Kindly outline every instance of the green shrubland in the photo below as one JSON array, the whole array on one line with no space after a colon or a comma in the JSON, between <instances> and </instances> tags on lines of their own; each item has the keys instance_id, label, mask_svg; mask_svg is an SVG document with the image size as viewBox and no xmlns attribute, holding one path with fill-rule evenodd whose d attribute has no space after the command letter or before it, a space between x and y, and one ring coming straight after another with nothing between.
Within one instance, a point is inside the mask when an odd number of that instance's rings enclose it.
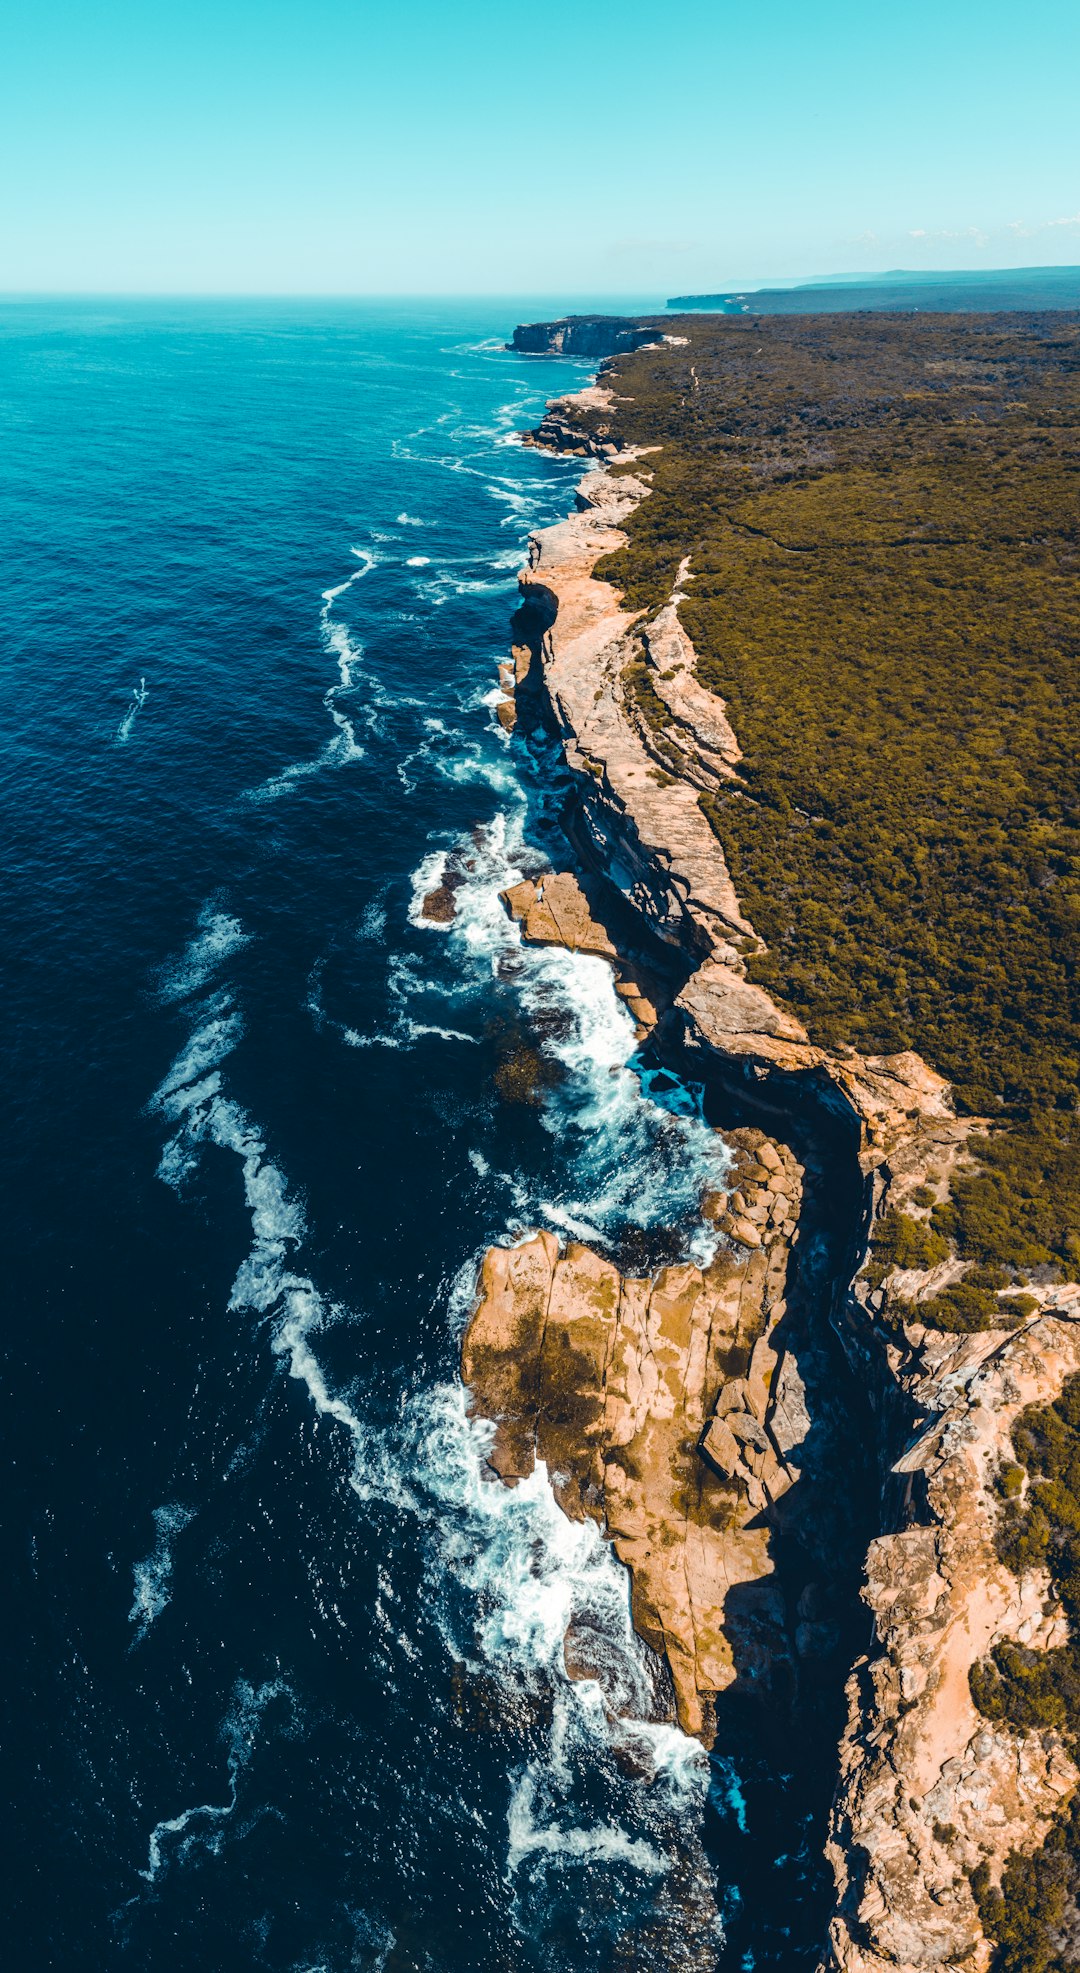
<instances>
[{"instance_id":1,"label":"green shrubland","mask_svg":"<svg viewBox=\"0 0 1080 1973\"><path fill-rule=\"evenodd\" d=\"M881 1054L913 1048L953 1082L958 1110L982 1121L944 1202L916 1196L922 1217L890 1212L877 1228L870 1271L933 1266L951 1251L967 1261L963 1276L908 1313L960 1332L1024 1319L1031 1298L1005 1292L1018 1277L1080 1275L1080 316L1027 315L667 318L688 345L640 351L606 366L620 438L661 448L635 469L651 473L652 492L627 521L628 544L600 567L646 615L666 602L684 555L693 572L680 613L698 653L698 677L725 700L744 755L738 779L700 798L766 951L748 955L749 970L825 1044ZM1072 1378L1056 1404L1023 1414L999 1477L1001 1559L1015 1570L1044 1564L1068 1615L1069 1643L1046 1653L1003 1644L971 1674L974 1699L987 1715L1021 1728L1057 1726L1080 1754L1080 1379ZM1010 1858L998 1889L982 1867L971 1882L999 1973L1062 1973L1079 1962L1080 1806L1070 1807L1035 1854ZM664 727L645 677L632 682L643 716Z\"/></svg>"},{"instance_id":2,"label":"green shrubland","mask_svg":"<svg viewBox=\"0 0 1080 1973\"><path fill-rule=\"evenodd\" d=\"M885 1054L913 1047L954 1083L958 1109L987 1122L933 1226L965 1256L1017 1270L1080 1274L1080 967L1080 319L1057 312L1045 316L689 318L674 324L689 346L639 351L607 366L621 438L663 447L647 460L654 490L627 522L629 544L602 565L635 607L651 612L666 599L684 554L694 572L680 613L698 652L698 676L726 700L745 756L738 781L701 798L750 916L769 949L748 959L751 974L800 1016L818 1042Z\"/></svg>"},{"instance_id":3,"label":"green shrubland","mask_svg":"<svg viewBox=\"0 0 1080 1973\"><path fill-rule=\"evenodd\" d=\"M970 1675L972 1697L985 1716L1024 1729L1055 1728L1063 1734L1076 1756L1080 1756L1080 1375L1072 1375L1054 1404L1025 1408L1011 1430L1014 1460L1003 1465L997 1481L1002 1504L997 1535L998 1558L1017 1573L1044 1566L1068 1620L1068 1643L1043 1652L1004 1641ZM1061 1950L1062 1916L1080 1891L1080 1805L1077 1801L1052 1830L1044 1846L1032 1856L1012 1856L1003 1872L1000 1890L993 1890L985 1866L974 1874L973 1885L985 1929L999 1946L994 1965L1003 1973L1076 1966Z\"/></svg>"},{"instance_id":4,"label":"green shrubland","mask_svg":"<svg viewBox=\"0 0 1080 1973\"><path fill-rule=\"evenodd\" d=\"M994 1973L1075 1973L1077 1958L1074 1942L1076 1901L1080 1883L1076 1860L1080 1850L1080 1812L1074 1806L1053 1829L1043 1847L1030 1856L1014 1855L1007 1861L999 1890L992 1885L988 1867L982 1863L972 1874L971 1883L985 1932L995 1942Z\"/></svg>"}]
</instances>

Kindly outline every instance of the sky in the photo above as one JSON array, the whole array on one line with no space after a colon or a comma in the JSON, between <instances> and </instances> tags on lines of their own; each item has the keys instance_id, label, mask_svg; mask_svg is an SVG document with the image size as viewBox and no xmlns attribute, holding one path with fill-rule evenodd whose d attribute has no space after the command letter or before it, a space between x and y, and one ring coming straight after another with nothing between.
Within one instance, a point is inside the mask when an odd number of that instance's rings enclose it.
<instances>
[{"instance_id":1,"label":"sky","mask_svg":"<svg viewBox=\"0 0 1080 1973\"><path fill-rule=\"evenodd\" d=\"M865 269L1080 264L1080 5L1077 0L940 0L876 6L872 0L620 0L510 5L501 0L75 0L6 1L0 20L0 292L562 295L663 300L668 294Z\"/></svg>"}]
</instances>

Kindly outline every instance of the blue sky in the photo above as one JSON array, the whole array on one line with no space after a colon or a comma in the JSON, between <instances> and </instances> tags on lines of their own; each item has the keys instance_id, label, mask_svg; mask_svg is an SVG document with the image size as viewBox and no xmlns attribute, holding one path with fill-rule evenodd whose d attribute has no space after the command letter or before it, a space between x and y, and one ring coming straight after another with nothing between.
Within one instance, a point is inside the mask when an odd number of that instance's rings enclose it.
<instances>
[{"instance_id":1,"label":"blue sky","mask_svg":"<svg viewBox=\"0 0 1080 1973\"><path fill-rule=\"evenodd\" d=\"M0 288L6 291L553 294L649 297L751 280L886 267L1080 263L1080 5L1077 0L879 5L845 0L736 0L507 4L507 0L387 0L41 0L17 10L10 0L0 42Z\"/></svg>"}]
</instances>

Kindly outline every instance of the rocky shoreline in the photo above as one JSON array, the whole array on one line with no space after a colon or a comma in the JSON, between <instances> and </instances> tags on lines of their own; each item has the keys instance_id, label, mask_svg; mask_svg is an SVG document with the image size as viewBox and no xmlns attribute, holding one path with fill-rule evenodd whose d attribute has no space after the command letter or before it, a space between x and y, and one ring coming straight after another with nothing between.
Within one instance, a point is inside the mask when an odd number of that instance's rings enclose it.
<instances>
[{"instance_id":1,"label":"rocky shoreline","mask_svg":"<svg viewBox=\"0 0 1080 1973\"><path fill-rule=\"evenodd\" d=\"M890 1206L918 1217L927 1195L943 1196L973 1125L954 1116L947 1083L916 1055L872 1056L823 1049L745 973L745 954L758 946L698 797L737 770L740 748L719 701L695 682L693 650L679 621L680 586L650 624L637 621L593 568L621 542L620 523L649 492L648 460L575 430L573 398L550 407L536 440L605 459L580 485L577 513L531 542L512 666L504 675L507 717L544 720L557 730L576 791L571 833L582 864L632 907L674 976L652 1043L755 1115L735 1150L751 1174L722 1205L727 1243L713 1269L670 1268L651 1280L628 1277L584 1247L558 1252L551 1235L489 1253L462 1363L478 1409L498 1422L493 1467L510 1483L539 1455L559 1474L563 1508L602 1521L632 1573L635 1623L666 1663L681 1724L710 1743L728 1688L794 1693L814 1657L836 1679L843 1647L814 1634L828 1630L829 1458L843 1458L843 1420L835 1421L824 1458L799 1457L830 1401L829 1376L813 1359L826 1323L872 1407L873 1517L861 1596L873 1619L873 1639L839 1671L847 1709L826 1847L837 1889L822 1965L860 1972L990 1964L968 1874L982 1862L996 1879L1009 1852L1034 1848L1078 1775L1058 1733L1020 1733L978 1715L967 1688L969 1667L1004 1637L1043 1647L1061 1634L1062 1618L1037 1574L1018 1582L994 1556L995 1482L1011 1422L1025 1403L1048 1401L1080 1362L1080 1288L1043 1289L1023 1326L960 1337L882 1321L883 1293L865 1267L871 1225ZM838 1130L850 1145L853 1184L843 1232L798 1321L785 1295L805 1170L790 1150L792 1124ZM822 1557L822 1576L785 1585L786 1528ZM901 1282L909 1299L949 1278L948 1265ZM646 715L649 693L666 707L662 738ZM766 1203L769 1173L780 1173L784 1211ZM605 408L602 384L585 395L590 411Z\"/></svg>"}]
</instances>

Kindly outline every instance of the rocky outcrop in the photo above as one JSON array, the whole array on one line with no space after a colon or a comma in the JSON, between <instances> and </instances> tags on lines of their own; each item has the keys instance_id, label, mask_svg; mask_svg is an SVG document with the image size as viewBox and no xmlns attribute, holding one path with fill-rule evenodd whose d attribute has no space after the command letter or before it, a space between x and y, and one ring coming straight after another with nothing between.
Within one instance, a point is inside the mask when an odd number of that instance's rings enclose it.
<instances>
[{"instance_id":1,"label":"rocky outcrop","mask_svg":"<svg viewBox=\"0 0 1080 1973\"><path fill-rule=\"evenodd\" d=\"M592 358L601 358L647 346L663 339L663 333L654 325L641 323L627 317L594 315L564 317L558 320L517 326L508 347L519 353L559 354Z\"/></svg>"},{"instance_id":2,"label":"rocky outcrop","mask_svg":"<svg viewBox=\"0 0 1080 1973\"><path fill-rule=\"evenodd\" d=\"M663 1000L663 981L656 981L640 965L627 969L607 928L593 916L592 908L577 877L567 872L548 872L535 880L525 879L501 894L511 917L519 923L524 941L534 944L551 944L611 961L616 974L616 989L635 1020L639 1040L657 1024L657 1002Z\"/></svg>"},{"instance_id":3,"label":"rocky outcrop","mask_svg":"<svg viewBox=\"0 0 1080 1973\"><path fill-rule=\"evenodd\" d=\"M742 1678L766 1692L791 1653L782 1598L775 1581L770 1531L799 1469L799 1446L805 1427L798 1370L776 1340L785 1302L789 1242L798 1217L801 1172L790 1152L754 1131L735 1133L731 1197L715 1194L709 1203L732 1241L711 1266L671 1265L651 1278L626 1277L590 1248L572 1243L561 1253L554 1235L540 1231L513 1248L493 1247L483 1262L479 1301L463 1342L462 1370L476 1410L496 1424L489 1464L511 1486L544 1460L561 1506L574 1518L594 1517L606 1528L631 1575L634 1624L668 1666L678 1722L709 1744L714 1697ZM567 1654L572 1673L603 1678L603 1660L582 1659L580 1639Z\"/></svg>"},{"instance_id":4,"label":"rocky outcrop","mask_svg":"<svg viewBox=\"0 0 1080 1973\"><path fill-rule=\"evenodd\" d=\"M529 943L550 944L616 961L617 948L605 927L594 919L579 881L572 873L547 873L536 880L527 879L513 886L502 894L511 917L521 925L523 935Z\"/></svg>"},{"instance_id":5,"label":"rocky outcrop","mask_svg":"<svg viewBox=\"0 0 1080 1973\"><path fill-rule=\"evenodd\" d=\"M611 415L614 404L612 392L600 383L583 389L566 400L556 399L549 402L537 427L521 432L521 444L561 453L610 461L616 459L625 449L623 441L614 428ZM580 414L583 409L596 414L592 423L584 426Z\"/></svg>"},{"instance_id":6,"label":"rocky outcrop","mask_svg":"<svg viewBox=\"0 0 1080 1973\"><path fill-rule=\"evenodd\" d=\"M978 1715L968 1688L969 1667L1006 1636L1037 1650L1065 1641L1064 1616L1048 1596L1047 1580L1034 1573L1019 1580L996 1559L993 1537L1000 1505L993 1482L1008 1447L1008 1429L1024 1405L1053 1400L1066 1375L1080 1367L1080 1288L1054 1290L1046 1311L1018 1333L991 1332L961 1339L913 1329L895 1353L894 1374L924 1421L892 1469L901 1479L920 1482L922 1520L870 1543L864 1595L875 1619L875 1649L855 1666L848 1687L849 1714L828 1848L838 1888L838 1908L831 1927L829 1964L857 1973L920 1973L957 1964L981 1973L991 1958L968 1883L969 1870L986 1861L996 1879L1010 1850L1035 1848L1080 1776L1058 1733L1046 1730L1021 1734Z\"/></svg>"},{"instance_id":7,"label":"rocky outcrop","mask_svg":"<svg viewBox=\"0 0 1080 1973\"><path fill-rule=\"evenodd\" d=\"M852 1672L828 1849L838 1891L826 1962L848 1973L990 1965L966 1871L985 1860L995 1877L1009 1851L1037 1846L1055 1807L1076 1785L1075 1769L1055 1734L1019 1734L978 1717L966 1688L970 1664L1007 1637L1041 1648L1060 1634L1060 1616L1039 1580L1016 1581L994 1558L995 1471L1019 1408L1052 1397L1079 1360L1076 1290L1037 1290L1038 1313L1022 1330L960 1339L883 1323L883 1292L859 1276L836 1322L879 1418L885 1533L870 1544L864 1595L875 1620L875 1643ZM738 771L738 743L721 702L697 685L693 652L678 617L682 586L694 577L684 563L671 603L645 624L591 570L624 540L619 524L650 491L647 468L624 451L617 474L594 469L579 484L579 513L533 539L521 581L523 634L515 652L516 693L542 693L578 783L574 834L583 860L619 890L691 970L667 1020L681 1024L679 1043L722 1074L740 1069L784 1108L808 1093L853 1124L866 1183L863 1252L874 1214L927 1188L942 1199L974 1123L954 1116L948 1083L916 1055L872 1056L822 1048L772 996L746 978L746 954L758 945L698 796ZM578 1506L607 1520L635 1574L641 1628L667 1652L683 1718L707 1733L710 1683L733 1643L731 1604L716 1595L731 1564L726 1545L753 1532L713 1526L718 1505L696 1469L708 1459L720 1485L753 1441L738 1433L686 1354L674 1375L691 1379L691 1413L653 1441L682 1477L693 1473L693 1543L701 1561L702 1633L692 1638L671 1619L662 1595L673 1576L654 1555L661 1463L598 1459ZM688 1283L634 1284L609 1278L604 1351L619 1336L662 1334L668 1295L684 1296ZM751 1411L781 1457L782 1366L768 1420ZM645 1485L654 1504L649 1523L619 1523ZM590 1444L607 1444L608 1386L592 1423ZM684 1456L699 1405L710 1407L689 1469ZM573 435L573 400L556 406L561 446ZM757 1255L733 1201L726 1232ZM543 1407L533 1398L533 1447L543 1440ZM708 1308L713 1285L693 1282L693 1304ZM761 1474L766 1518L781 1511ZM899 1280L904 1296L918 1297L929 1282ZM757 1583L772 1588L766 1542Z\"/></svg>"}]
</instances>

